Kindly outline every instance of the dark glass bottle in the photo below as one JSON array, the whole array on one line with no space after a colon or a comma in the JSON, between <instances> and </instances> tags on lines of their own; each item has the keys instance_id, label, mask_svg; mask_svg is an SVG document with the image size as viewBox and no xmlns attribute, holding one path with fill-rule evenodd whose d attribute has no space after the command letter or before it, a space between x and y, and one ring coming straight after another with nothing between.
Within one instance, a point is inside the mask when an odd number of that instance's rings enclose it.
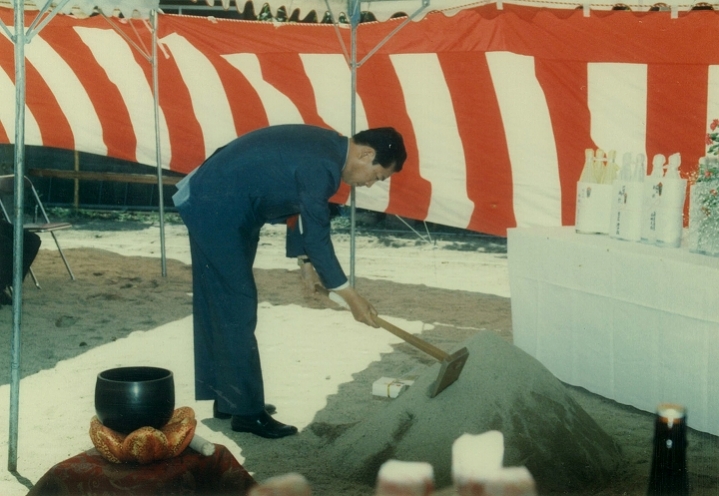
<instances>
[{"instance_id":1,"label":"dark glass bottle","mask_svg":"<svg viewBox=\"0 0 719 496\"><path fill-rule=\"evenodd\" d=\"M683 406L674 404L665 403L658 406L655 422L655 429L652 461L647 494L651 496L685 496L689 494L689 488L686 464L686 450L687 446L686 431L686 411Z\"/></svg>"}]
</instances>

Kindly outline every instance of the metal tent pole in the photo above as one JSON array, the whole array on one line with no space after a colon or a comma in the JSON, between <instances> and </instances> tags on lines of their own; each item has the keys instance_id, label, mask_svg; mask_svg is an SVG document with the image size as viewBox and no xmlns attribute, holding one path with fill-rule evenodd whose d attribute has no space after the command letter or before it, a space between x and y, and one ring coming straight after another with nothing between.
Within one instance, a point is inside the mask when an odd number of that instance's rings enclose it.
<instances>
[{"instance_id":1,"label":"metal tent pole","mask_svg":"<svg viewBox=\"0 0 719 496\"><path fill-rule=\"evenodd\" d=\"M356 134L356 86L357 70L393 36L415 18L430 5L430 0L421 0L421 5L414 13L409 16L371 50L361 61L357 61L357 33L361 18L361 0L347 0L350 24L350 54L348 55L344 41L339 31L337 21L333 22L341 46L346 60L350 67L351 79L351 135ZM355 287L356 233L356 202L355 187L351 187L350 198L350 271L349 282L351 286ZM333 13L329 0L325 0L328 12Z\"/></svg>"},{"instance_id":2,"label":"metal tent pole","mask_svg":"<svg viewBox=\"0 0 719 496\"><path fill-rule=\"evenodd\" d=\"M110 26L134 48L141 54L143 58L151 64L152 74L152 83L154 114L154 120L156 147L156 152L158 195L160 222L161 260L161 272L163 277L167 276L164 224L164 197L161 162L159 97L158 82L157 51L157 10L150 10L151 27L147 28L151 31L152 39L152 45L148 54L148 50L138 35L139 42L142 46L135 42L106 15L101 10L100 13Z\"/></svg>"},{"instance_id":3,"label":"metal tent pole","mask_svg":"<svg viewBox=\"0 0 719 496\"><path fill-rule=\"evenodd\" d=\"M350 25L350 47L351 95L351 136L356 135L356 88L357 66L357 29L360 22L360 0L348 0L349 4L348 6ZM350 273L349 282L352 287L355 287L356 235L356 188L352 185L350 195Z\"/></svg>"},{"instance_id":4,"label":"metal tent pole","mask_svg":"<svg viewBox=\"0 0 719 496\"><path fill-rule=\"evenodd\" d=\"M23 282L23 261L24 221L23 217L25 190L25 165L24 161L25 143L25 99L26 93L25 46L64 6L68 0L61 0L53 9L50 0L45 3L26 33L24 21L24 0L13 0L14 16L14 30L13 34L0 19L0 27L10 38L14 45L15 79L15 91L14 196L13 243L12 324L10 376L10 387L8 455L8 471L17 472L20 376Z\"/></svg>"},{"instance_id":5,"label":"metal tent pole","mask_svg":"<svg viewBox=\"0 0 719 496\"><path fill-rule=\"evenodd\" d=\"M153 10L150 15L152 27L152 69L155 128L156 150L157 173L160 226L161 256L161 272L163 277L167 277L167 269L165 239L164 208L164 197L163 186L161 152L159 114L158 66L157 61L157 26L158 20L157 11Z\"/></svg>"},{"instance_id":6,"label":"metal tent pole","mask_svg":"<svg viewBox=\"0 0 719 496\"><path fill-rule=\"evenodd\" d=\"M11 361L10 368L11 375L10 398L10 419L8 449L8 471L17 472L18 425L19 413L19 397L21 342L22 292L23 272L22 268L23 248L24 153L25 109L25 38L24 15L24 0L14 0L14 31L15 89L16 93L15 110L15 138L14 171L15 175L14 190L15 200L13 258L13 277Z\"/></svg>"},{"instance_id":7,"label":"metal tent pole","mask_svg":"<svg viewBox=\"0 0 719 496\"><path fill-rule=\"evenodd\" d=\"M373 48L361 61L357 61L357 33L361 18L361 0L348 0L348 6L350 26L350 52L349 61L351 76L351 135L357 134L356 126L357 70L362 65L378 50L401 29L414 19L418 15L429 6L431 0L422 0L419 8L409 16ZM349 281L351 286L355 287L356 235L356 191L353 185L350 194L350 272ZM327 0L325 4L329 7Z\"/></svg>"}]
</instances>

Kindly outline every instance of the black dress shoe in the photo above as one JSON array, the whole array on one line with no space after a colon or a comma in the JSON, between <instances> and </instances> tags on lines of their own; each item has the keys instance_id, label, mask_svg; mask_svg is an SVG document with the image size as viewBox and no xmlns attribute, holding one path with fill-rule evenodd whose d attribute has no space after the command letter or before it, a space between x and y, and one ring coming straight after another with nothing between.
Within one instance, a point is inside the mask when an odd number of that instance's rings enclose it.
<instances>
[{"instance_id":1,"label":"black dress shoe","mask_svg":"<svg viewBox=\"0 0 719 496\"><path fill-rule=\"evenodd\" d=\"M233 415L219 411L217 405L216 399L213 403L213 417L219 419L230 419ZM271 404L265 404L265 411L270 415L276 414L276 409L275 405Z\"/></svg>"},{"instance_id":2,"label":"black dress shoe","mask_svg":"<svg viewBox=\"0 0 719 496\"><path fill-rule=\"evenodd\" d=\"M276 420L265 411L257 415L245 416L233 415L231 421L231 427L234 432L249 432L262 437L272 439L280 438L295 434L298 432L296 427L284 424Z\"/></svg>"}]
</instances>

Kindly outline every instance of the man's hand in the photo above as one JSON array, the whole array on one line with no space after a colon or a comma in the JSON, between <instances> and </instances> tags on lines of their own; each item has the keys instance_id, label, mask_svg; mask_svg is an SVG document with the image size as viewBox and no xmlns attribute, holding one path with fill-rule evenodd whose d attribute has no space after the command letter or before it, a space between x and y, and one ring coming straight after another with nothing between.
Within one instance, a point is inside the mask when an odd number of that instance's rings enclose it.
<instances>
[{"instance_id":1,"label":"man's hand","mask_svg":"<svg viewBox=\"0 0 719 496\"><path fill-rule=\"evenodd\" d=\"M341 296L349 306L355 319L356 320L376 328L380 327L374 318L378 315L376 309L352 287L342 289L334 291Z\"/></svg>"}]
</instances>

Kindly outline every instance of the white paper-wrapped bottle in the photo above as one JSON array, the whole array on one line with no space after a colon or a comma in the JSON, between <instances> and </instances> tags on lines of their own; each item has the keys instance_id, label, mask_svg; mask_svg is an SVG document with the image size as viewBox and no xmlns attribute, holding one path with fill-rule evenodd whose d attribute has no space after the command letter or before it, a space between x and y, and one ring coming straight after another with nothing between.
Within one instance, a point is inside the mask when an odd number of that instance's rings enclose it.
<instances>
[{"instance_id":1,"label":"white paper-wrapped bottle","mask_svg":"<svg viewBox=\"0 0 719 496\"><path fill-rule=\"evenodd\" d=\"M596 152L586 148L584 168L577 184L577 191L575 217L575 229L577 233L608 234L611 220L611 198L612 188L611 184L602 184L607 167L605 165L604 151L598 148Z\"/></svg>"},{"instance_id":2,"label":"white paper-wrapped bottle","mask_svg":"<svg viewBox=\"0 0 719 496\"><path fill-rule=\"evenodd\" d=\"M639 153L635 158L634 163L633 176L632 178L634 181L643 182L645 177L645 173L646 155Z\"/></svg>"},{"instance_id":3,"label":"white paper-wrapped bottle","mask_svg":"<svg viewBox=\"0 0 719 496\"><path fill-rule=\"evenodd\" d=\"M623 155L622 166L619 172L619 177L613 182L611 224L609 233L611 237L631 241L639 241L641 237L641 228L643 193L643 184L641 179L635 179L631 153L627 152Z\"/></svg>"},{"instance_id":4,"label":"white paper-wrapped bottle","mask_svg":"<svg viewBox=\"0 0 719 496\"><path fill-rule=\"evenodd\" d=\"M593 182L594 151L591 149L585 149L585 160L582 172L580 178L579 182L586 183Z\"/></svg>"},{"instance_id":5,"label":"white paper-wrapped bottle","mask_svg":"<svg viewBox=\"0 0 719 496\"><path fill-rule=\"evenodd\" d=\"M687 180L680 178L679 167L681 163L681 157L678 152L669 157L667 170L661 183L659 206L656 211L655 223L656 243L661 246L670 247L680 247L683 228L683 217L686 194Z\"/></svg>"},{"instance_id":6,"label":"white paper-wrapped bottle","mask_svg":"<svg viewBox=\"0 0 719 496\"><path fill-rule=\"evenodd\" d=\"M663 154L656 154L652 161L652 170L650 175L645 178L643 188L642 214L641 225L641 241L652 244L656 243L657 236L656 229L656 215L659 204L662 185L664 166L666 158Z\"/></svg>"},{"instance_id":7,"label":"white paper-wrapped bottle","mask_svg":"<svg viewBox=\"0 0 719 496\"><path fill-rule=\"evenodd\" d=\"M616 162L616 150L611 150L607 153L607 157L606 164L604 170L602 179L602 183L611 185L615 180L620 169Z\"/></svg>"}]
</instances>

